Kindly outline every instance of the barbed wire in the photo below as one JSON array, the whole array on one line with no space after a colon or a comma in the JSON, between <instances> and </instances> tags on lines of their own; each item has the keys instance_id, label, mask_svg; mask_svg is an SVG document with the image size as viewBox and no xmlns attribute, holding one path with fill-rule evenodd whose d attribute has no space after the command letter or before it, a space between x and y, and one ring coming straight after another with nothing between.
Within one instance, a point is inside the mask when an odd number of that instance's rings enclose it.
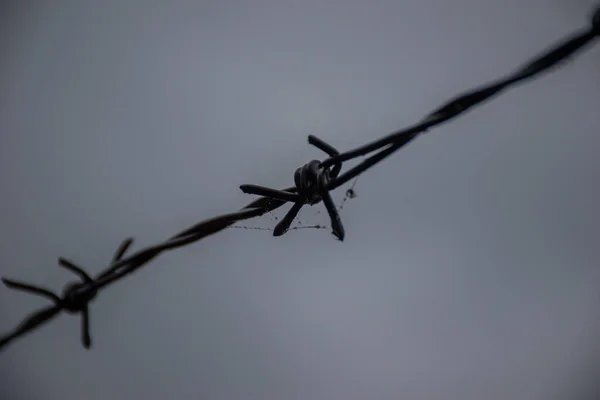
<instances>
[{"instance_id":1,"label":"barbed wire","mask_svg":"<svg viewBox=\"0 0 600 400\"><path fill-rule=\"evenodd\" d=\"M237 211L201 221L163 242L139 251L127 257L123 257L133 239L126 239L117 250L110 265L93 278L72 262L59 257L59 265L77 274L81 280L66 285L61 297L46 289L2 277L2 282L9 288L39 295L49 299L55 304L39 310L29 315L11 332L0 338L0 350L5 349L8 344L34 330L63 311L82 314L82 343L85 348L90 348L91 344L88 309L90 302L95 299L100 291L109 285L135 272L162 253L191 244L227 228L237 222L261 216L282 206L288 201L295 204L274 230L275 236L285 233L302 205L324 202L332 221L332 230L339 240L343 240L344 232L339 216L330 198L329 193L367 170L410 142L421 133L454 118L508 88L551 69L590 43L600 35L600 6L591 16L591 26L571 36L532 60L512 74L475 89L462 93L429 114L417 124L393 133L366 145L341 153L315 136L309 136L309 143L326 152L330 157L322 161L313 160L297 170L294 177L295 186L280 190L276 190L254 185L242 185L241 189L248 193L258 194L262 196ZM379 151L340 175L342 164L357 157L366 155L378 150ZM353 196L353 186L347 194Z\"/></svg>"}]
</instances>

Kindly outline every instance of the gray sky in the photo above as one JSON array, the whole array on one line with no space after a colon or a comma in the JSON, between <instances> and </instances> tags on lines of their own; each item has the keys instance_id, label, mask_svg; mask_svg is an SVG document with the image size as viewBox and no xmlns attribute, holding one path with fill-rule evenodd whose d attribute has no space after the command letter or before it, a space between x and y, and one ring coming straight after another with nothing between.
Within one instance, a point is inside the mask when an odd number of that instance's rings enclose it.
<instances>
[{"instance_id":1,"label":"gray sky","mask_svg":"<svg viewBox=\"0 0 600 400\"><path fill-rule=\"evenodd\" d=\"M434 130L359 178L357 196L343 207L346 242L338 243L327 230L295 230L278 239L260 230L230 229L187 248L165 254L134 275L102 292L91 308L93 351L85 352L79 342L79 319L64 316L6 349L0 356L0 399L118 399L147 398L200 399L342 399L513 400L593 398L593 368L599 368L600 211L599 164L600 45L595 44L563 68L512 91L457 120ZM58 256L70 258L95 273L103 269L122 238L135 236L134 250L153 244L204 218L237 209L252 199L237 188L242 182L282 188L291 185L294 169L321 154L305 142L312 133L345 151L414 122L458 92L508 72L559 39L587 25L594 0L439 0L361 1L351 0L105 1L28 2L5 8L0 38L0 182L2 189L0 236L0 275L59 289L73 278L55 264ZM29 312L45 304L44 300L0 288L0 331L11 329ZM321 204L301 214L304 224L329 223ZM245 225L273 227L276 221L268 216ZM339 203L344 189L334 192Z\"/></svg>"}]
</instances>

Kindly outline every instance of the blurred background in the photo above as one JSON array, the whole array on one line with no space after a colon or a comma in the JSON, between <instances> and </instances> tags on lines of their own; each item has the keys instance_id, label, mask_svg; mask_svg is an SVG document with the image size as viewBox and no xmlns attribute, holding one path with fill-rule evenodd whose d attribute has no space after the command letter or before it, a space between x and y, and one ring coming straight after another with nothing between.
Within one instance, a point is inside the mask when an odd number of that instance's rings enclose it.
<instances>
[{"instance_id":1,"label":"blurred background","mask_svg":"<svg viewBox=\"0 0 600 400\"><path fill-rule=\"evenodd\" d=\"M600 368L600 249L600 171L599 150L600 44L596 42L560 69L520 86L457 120L433 130L363 175L355 187L358 197L347 202L342 213L347 239L341 244L326 230L302 229L274 239L269 231L229 229L184 249L164 254L140 271L103 291L91 306L92 351L80 347L79 318L63 316L13 344L0 354L0 399L18 399L386 399L469 400L598 399L597 372ZM56 266L59 255L74 260L95 274L105 267L122 238L134 236L134 251L160 241L202 219L237 209L253 199L237 187L246 182L277 188L292 185L294 168L323 155L305 142L312 133L345 151L415 122L459 92L505 74L567 36L589 26L593 0L380 0L74 1L4 1L0 9L0 275L57 289L75 278ZM10 331L31 311L46 305L43 299L0 288L0 332ZM329 224L322 204L302 211L303 224ZM275 226L275 214L246 222L245 226ZM333 193L339 204L345 188Z\"/></svg>"}]
</instances>

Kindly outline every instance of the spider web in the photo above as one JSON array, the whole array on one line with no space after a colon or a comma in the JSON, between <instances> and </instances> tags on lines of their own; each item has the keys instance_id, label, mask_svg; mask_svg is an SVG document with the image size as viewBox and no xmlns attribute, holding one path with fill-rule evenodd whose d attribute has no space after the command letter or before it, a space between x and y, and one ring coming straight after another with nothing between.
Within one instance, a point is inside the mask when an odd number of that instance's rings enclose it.
<instances>
[{"instance_id":1,"label":"spider web","mask_svg":"<svg viewBox=\"0 0 600 400\"><path fill-rule=\"evenodd\" d=\"M302 208L288 230L295 231L305 229L331 230L331 226L329 217L322 203L322 201L313 206L307 205ZM262 217L253 219L253 224L234 224L227 229L239 229L259 231L273 231L274 228L285 215L288 211L290 206L285 206L277 209L266 214ZM358 197L354 188L360 176L359 175L348 185L343 197L339 202L335 202L335 195L333 195L337 211L341 214L348 200Z\"/></svg>"}]
</instances>

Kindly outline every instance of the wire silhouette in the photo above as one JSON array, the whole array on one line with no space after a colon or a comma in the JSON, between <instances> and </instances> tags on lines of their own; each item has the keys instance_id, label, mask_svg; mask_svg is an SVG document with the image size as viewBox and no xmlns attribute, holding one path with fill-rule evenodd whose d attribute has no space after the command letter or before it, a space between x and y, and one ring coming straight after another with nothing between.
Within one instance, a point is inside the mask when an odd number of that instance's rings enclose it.
<instances>
[{"instance_id":1,"label":"wire silhouette","mask_svg":"<svg viewBox=\"0 0 600 400\"><path fill-rule=\"evenodd\" d=\"M78 275L81 281L68 284L64 288L62 298L47 289L12 280L2 277L2 281L8 288L42 296L52 301L54 305L43 309L33 314L25 320L16 328L14 332L4 338L0 342L0 346L4 346L14 339L24 334L55 317L62 311L73 314L82 313L82 344L88 350L91 346L91 338L89 326L89 303L97 296L97 290L88 290L85 285L93 282L93 280L84 270L73 263L63 258L59 258L58 262L60 266ZM126 239L118 248L112 260L113 263L120 260L123 255L132 242L132 239Z\"/></svg>"},{"instance_id":2,"label":"wire silhouette","mask_svg":"<svg viewBox=\"0 0 600 400\"><path fill-rule=\"evenodd\" d=\"M282 220L278 223L273 232L273 236L281 236L286 232L302 207L306 204L314 205L321 201L324 203L331 220L332 232L341 242L344 238L345 232L339 215L327 188L330 182L338 176L342 166L341 162L334 164L333 169L326 167L320 167L321 163L317 160L313 160L294 171L295 193L272 189L261 186L248 184L239 186L243 192L280 200L295 203ZM339 154L337 150L322 140L309 134L308 142L331 156L335 156Z\"/></svg>"},{"instance_id":3,"label":"wire silhouette","mask_svg":"<svg viewBox=\"0 0 600 400\"><path fill-rule=\"evenodd\" d=\"M568 58L600 36L600 7L597 7L591 18L591 26L567 39L525 65L509 76L464 93L447 102L413 126L390 134L369 144L342 153L313 136L309 136L309 142L327 153L329 158L321 162L314 160L297 170L295 176L296 186L279 191L254 185L243 185L241 190L266 195L255 200L238 211L208 219L196 224L163 242L139 251L125 258L122 257L133 239L125 240L106 269L93 279L79 267L61 258L58 264L78 275L82 281L69 284L64 290L62 298L45 289L3 278L4 284L12 289L30 292L50 299L55 305L34 312L27 317L11 332L0 338L0 350L16 339L25 335L51 319L63 310L70 313L82 313L82 342L85 348L90 348L89 319L88 305L103 288L133 273L163 252L188 245L227 228L236 222L257 217L274 210L289 202L295 203L273 233L283 234L303 204L323 201L331 218L333 234L341 241L344 237L344 230L335 207L331 208L329 192L361 174L411 141L419 134L458 116L506 89L549 70ZM347 161L379 150L375 154L340 175L342 164Z\"/></svg>"},{"instance_id":4,"label":"wire silhouette","mask_svg":"<svg viewBox=\"0 0 600 400\"><path fill-rule=\"evenodd\" d=\"M371 143L329 158L322 163L323 168L367 154L387 146L384 150L376 154L332 181L328 187L329 190L333 190L371 167L411 141L419 134L458 116L466 111L508 88L551 69L593 41L600 33L600 7L593 13L591 27L563 41L557 46L531 61L512 74L502 79L499 79L481 87L464 92L429 114L419 123L388 135Z\"/></svg>"}]
</instances>

